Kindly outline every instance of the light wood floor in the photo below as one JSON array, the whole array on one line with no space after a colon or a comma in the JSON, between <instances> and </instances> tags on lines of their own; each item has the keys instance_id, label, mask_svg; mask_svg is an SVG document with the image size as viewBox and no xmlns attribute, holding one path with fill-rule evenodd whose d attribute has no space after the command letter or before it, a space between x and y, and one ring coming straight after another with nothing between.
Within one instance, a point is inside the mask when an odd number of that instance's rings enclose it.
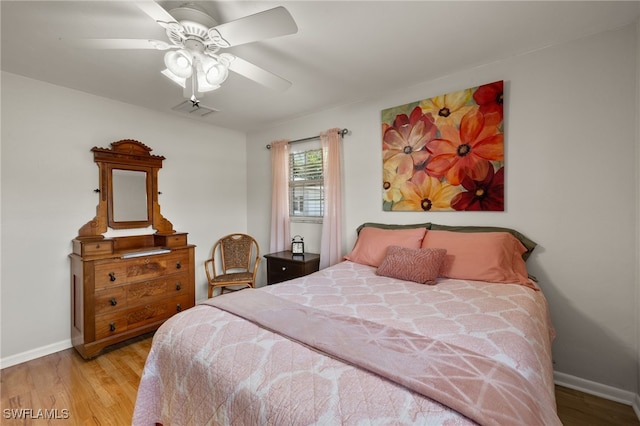
<instances>
[{"instance_id":1,"label":"light wood floor","mask_svg":"<svg viewBox=\"0 0 640 426\"><path fill-rule=\"evenodd\" d=\"M0 375L1 414L0 425L130 425L138 385L145 360L151 345L151 337L147 335L130 344L117 346L103 355L91 361L85 361L74 350L70 349L1 370ZM611 425L640 426L640 422L631 407L562 387L556 387L559 416L565 426L597 426ZM38 410L42 410L41 416L58 417L50 420L24 420L8 419L12 413L20 412L32 418L38 416Z\"/></svg>"}]
</instances>

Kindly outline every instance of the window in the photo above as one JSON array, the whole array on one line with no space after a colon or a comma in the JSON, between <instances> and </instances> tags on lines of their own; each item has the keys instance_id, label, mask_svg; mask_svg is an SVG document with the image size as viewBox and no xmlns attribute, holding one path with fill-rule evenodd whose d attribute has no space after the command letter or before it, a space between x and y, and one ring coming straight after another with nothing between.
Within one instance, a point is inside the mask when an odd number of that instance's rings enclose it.
<instances>
[{"instance_id":1,"label":"window","mask_svg":"<svg viewBox=\"0 0 640 426\"><path fill-rule=\"evenodd\" d=\"M324 207L324 196L323 163L322 149L315 149L301 152L290 153L289 157L290 165L289 194L290 216L292 221L301 221L322 222Z\"/></svg>"}]
</instances>

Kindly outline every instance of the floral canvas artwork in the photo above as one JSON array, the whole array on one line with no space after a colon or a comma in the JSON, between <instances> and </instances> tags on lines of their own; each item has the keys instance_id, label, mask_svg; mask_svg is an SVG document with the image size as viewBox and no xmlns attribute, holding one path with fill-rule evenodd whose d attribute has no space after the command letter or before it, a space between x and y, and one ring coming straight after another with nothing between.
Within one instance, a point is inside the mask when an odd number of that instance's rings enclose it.
<instances>
[{"instance_id":1,"label":"floral canvas artwork","mask_svg":"<svg viewBox=\"0 0 640 426\"><path fill-rule=\"evenodd\" d=\"M503 80L387 109L382 111L383 211L504 211L504 138L503 115Z\"/></svg>"}]
</instances>

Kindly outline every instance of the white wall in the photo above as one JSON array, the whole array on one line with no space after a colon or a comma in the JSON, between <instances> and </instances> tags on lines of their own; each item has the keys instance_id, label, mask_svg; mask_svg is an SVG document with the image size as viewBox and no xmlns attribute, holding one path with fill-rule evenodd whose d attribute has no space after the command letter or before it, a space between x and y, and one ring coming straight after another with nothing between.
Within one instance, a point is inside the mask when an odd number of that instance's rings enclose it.
<instances>
[{"instance_id":1,"label":"white wall","mask_svg":"<svg viewBox=\"0 0 640 426\"><path fill-rule=\"evenodd\" d=\"M629 402L638 392L638 283L637 270L638 200L635 150L638 143L638 100L636 96L638 43L636 27L630 26L620 30L604 33L438 78L425 77L425 83L379 97L304 117L248 135L248 231L256 236L263 247L268 247L270 176L269 152L263 146L271 140L311 136L332 127L348 127L352 133L344 139L345 253L355 242L355 227L364 222L408 223L429 221L446 224L500 225L518 229L539 244L528 263L530 272L538 277L549 302L558 337L553 345L555 368L560 379ZM505 213L403 213L382 211L380 110L501 79L505 81L506 209ZM305 244L319 246L319 227L304 229Z\"/></svg>"},{"instance_id":2,"label":"white wall","mask_svg":"<svg viewBox=\"0 0 640 426\"><path fill-rule=\"evenodd\" d=\"M196 245L196 300L207 298L207 288L202 265L216 239L227 233L246 230L246 137L243 133L215 127L185 118L155 112L7 73L2 73L1 191L2 197L1 344L2 367L39 355L70 347L70 285L68 255L71 251L71 240L77 236L79 228L95 216L98 199L93 191L98 185L98 169L93 160L92 146L110 148L110 143L123 139L135 139L152 148L152 154L166 156L159 174L160 203L163 216L172 222L175 230L189 233L189 242Z\"/></svg>"}]
</instances>

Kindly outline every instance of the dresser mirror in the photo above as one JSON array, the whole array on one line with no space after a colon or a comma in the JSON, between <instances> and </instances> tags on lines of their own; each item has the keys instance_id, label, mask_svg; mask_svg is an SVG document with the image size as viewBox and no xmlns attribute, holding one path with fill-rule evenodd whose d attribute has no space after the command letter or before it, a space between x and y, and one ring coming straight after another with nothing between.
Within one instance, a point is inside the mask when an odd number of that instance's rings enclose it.
<instances>
[{"instance_id":1,"label":"dresser mirror","mask_svg":"<svg viewBox=\"0 0 640 426\"><path fill-rule=\"evenodd\" d=\"M78 239L102 239L109 227L113 229L131 229L152 227L158 235L167 235L175 233L172 224L161 215L158 200L157 174L165 157L151 154L152 149L138 141L128 139L111 143L111 148L93 148L94 160L99 169L99 188L95 190L99 195L96 217L83 226L79 231Z\"/></svg>"},{"instance_id":2,"label":"dresser mirror","mask_svg":"<svg viewBox=\"0 0 640 426\"><path fill-rule=\"evenodd\" d=\"M114 229L133 228L143 228L151 225L152 207L151 198L149 195L151 191L151 177L149 172L145 170L136 170L117 168L111 168L110 178L111 182L108 200L109 206L109 226Z\"/></svg>"}]
</instances>

